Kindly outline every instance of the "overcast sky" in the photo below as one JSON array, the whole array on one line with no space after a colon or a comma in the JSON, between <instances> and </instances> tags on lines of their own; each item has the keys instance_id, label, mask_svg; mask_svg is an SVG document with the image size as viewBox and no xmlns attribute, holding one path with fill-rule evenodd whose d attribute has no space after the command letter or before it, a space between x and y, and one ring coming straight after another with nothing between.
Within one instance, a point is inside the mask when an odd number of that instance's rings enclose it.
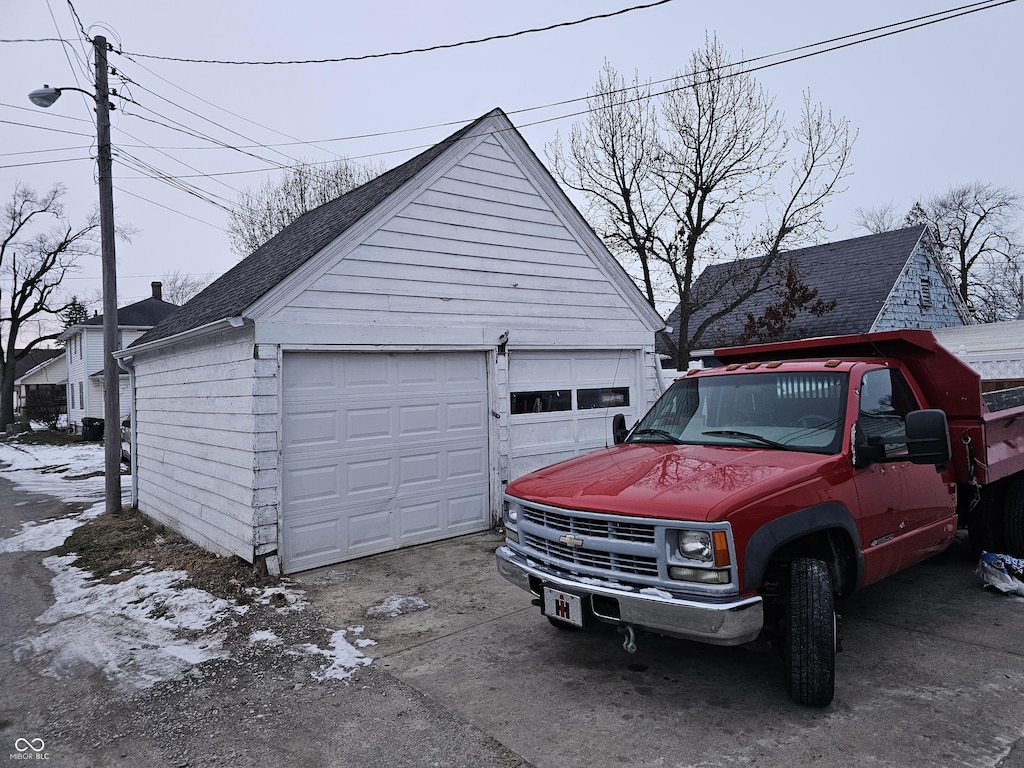
<instances>
[{"instance_id":1,"label":"overcast sky","mask_svg":"<svg viewBox=\"0 0 1024 768\"><path fill-rule=\"evenodd\" d=\"M104 34L121 53L110 53L110 64L133 82L126 87L114 75L110 83L138 104L116 102L112 138L117 152L130 154L152 167L151 174L178 177L224 205L299 159L321 161L342 155L392 167L496 106L506 111L540 159L557 132L568 134L581 104L543 107L588 95L606 59L624 75L659 80L676 74L710 31L735 59L765 56L957 7L953 0L862 0L852 3L740 0L680 0L559 29L448 49L348 62L269 66L175 62L150 57L247 61L324 60L436 46L546 26L648 4L653 0L524 0L504 4L467 0L340 2L321 0L182 0L162 4L124 0L0 0L0 197L6 202L19 179L42 192L58 181L66 185L68 213L78 222L96 205L93 104L72 91L46 111L29 104L26 93L45 84L92 89L91 53L71 9L90 35ZM918 198L979 179L1024 191L1020 82L1024 69L1024 2L992 3L979 12L759 71L756 76L795 123L804 89L859 131L846 190L826 211L835 240L860 234L852 224L855 209L892 202L901 214ZM114 159L116 216L138 230L131 243L117 242L119 305L149 296L149 283L174 270L216 277L237 262L225 234L226 214L218 207ZM67 285L69 293L98 297L100 266L96 256ZM60 37L75 43L6 41ZM201 136L244 151L223 149Z\"/></svg>"}]
</instances>

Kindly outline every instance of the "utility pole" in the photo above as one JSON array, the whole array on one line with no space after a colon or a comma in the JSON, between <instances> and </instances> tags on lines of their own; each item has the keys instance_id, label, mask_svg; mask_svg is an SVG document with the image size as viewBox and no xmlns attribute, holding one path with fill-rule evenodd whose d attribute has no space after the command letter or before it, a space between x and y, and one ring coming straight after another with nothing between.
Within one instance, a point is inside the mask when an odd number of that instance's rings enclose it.
<instances>
[{"instance_id":1,"label":"utility pole","mask_svg":"<svg viewBox=\"0 0 1024 768\"><path fill-rule=\"evenodd\" d=\"M112 156L110 136L107 42L105 36L96 36L93 40L95 55L95 90L98 148L98 177L100 213L103 311L103 343L105 510L108 514L121 512L120 400L118 364L113 355L118 349L117 289L112 182Z\"/></svg>"},{"instance_id":2,"label":"utility pole","mask_svg":"<svg viewBox=\"0 0 1024 768\"><path fill-rule=\"evenodd\" d=\"M112 187L112 159L109 112L112 107L109 99L107 55L108 45L105 37L97 36L92 40L95 56L95 88L93 93L76 87L52 88L48 85L29 93L30 102L40 107L48 108L59 98L63 90L73 90L93 97L96 105L97 129L97 152L100 219L103 308L103 351L105 512L116 513L121 512L120 450L120 406L118 365L113 355L118 349L118 327L114 213Z\"/></svg>"}]
</instances>

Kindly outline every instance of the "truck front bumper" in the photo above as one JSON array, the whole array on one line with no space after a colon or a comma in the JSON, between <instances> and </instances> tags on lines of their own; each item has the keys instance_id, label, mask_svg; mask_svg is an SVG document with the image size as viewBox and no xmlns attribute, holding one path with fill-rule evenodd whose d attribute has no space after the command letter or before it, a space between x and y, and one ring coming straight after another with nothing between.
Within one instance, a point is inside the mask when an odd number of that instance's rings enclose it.
<instances>
[{"instance_id":1,"label":"truck front bumper","mask_svg":"<svg viewBox=\"0 0 1024 768\"><path fill-rule=\"evenodd\" d=\"M540 589L545 585L582 595L594 617L607 623L638 626L660 634L717 645L729 646L742 644L756 639L763 626L763 600L758 596L727 602L704 602L682 599L660 594L643 593L614 585L601 585L575 580L502 546L496 550L497 569L502 576L517 586L540 597Z\"/></svg>"}]
</instances>

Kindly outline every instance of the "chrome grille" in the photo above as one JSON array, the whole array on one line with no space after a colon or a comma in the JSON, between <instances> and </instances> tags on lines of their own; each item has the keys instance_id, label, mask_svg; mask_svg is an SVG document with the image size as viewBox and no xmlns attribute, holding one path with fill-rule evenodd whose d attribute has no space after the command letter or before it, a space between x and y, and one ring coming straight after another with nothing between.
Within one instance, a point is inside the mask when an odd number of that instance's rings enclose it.
<instances>
[{"instance_id":1,"label":"chrome grille","mask_svg":"<svg viewBox=\"0 0 1024 768\"><path fill-rule=\"evenodd\" d=\"M646 576L654 578L658 577L658 566L656 558L601 551L584 548L571 548L561 543L526 534L522 540L524 544L544 556L587 568L636 576Z\"/></svg>"},{"instance_id":2,"label":"chrome grille","mask_svg":"<svg viewBox=\"0 0 1024 768\"><path fill-rule=\"evenodd\" d=\"M582 575L640 586L663 586L664 578L659 571L659 548L656 528L652 521L632 519L609 515L556 508L533 504L524 504L520 510L519 525L521 545L535 558L558 568Z\"/></svg>"},{"instance_id":3,"label":"chrome grille","mask_svg":"<svg viewBox=\"0 0 1024 768\"><path fill-rule=\"evenodd\" d=\"M550 511L534 507L526 506L523 510L524 519L545 528L583 536L646 543L655 543L654 526L638 523L583 517Z\"/></svg>"}]
</instances>

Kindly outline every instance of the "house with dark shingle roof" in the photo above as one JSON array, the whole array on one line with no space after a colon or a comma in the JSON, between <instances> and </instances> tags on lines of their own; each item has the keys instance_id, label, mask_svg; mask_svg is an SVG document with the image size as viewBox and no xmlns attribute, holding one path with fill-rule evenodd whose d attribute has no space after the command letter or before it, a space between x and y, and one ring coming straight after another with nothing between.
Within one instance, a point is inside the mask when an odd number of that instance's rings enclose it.
<instances>
[{"instance_id":1,"label":"house with dark shingle roof","mask_svg":"<svg viewBox=\"0 0 1024 768\"><path fill-rule=\"evenodd\" d=\"M59 338L64 344L67 379L67 411L69 427L76 432L82 432L82 419L87 417L103 419L104 415L103 362L103 316L98 314L82 322L69 326ZM162 283L152 282L152 296L117 309L118 348L122 349L177 311L179 306L162 300ZM121 419L125 418L131 411L131 397L128 374L124 371L119 379Z\"/></svg>"},{"instance_id":2,"label":"house with dark shingle roof","mask_svg":"<svg viewBox=\"0 0 1024 768\"><path fill-rule=\"evenodd\" d=\"M294 572L424 542L487 529L501 516L503 487L517 475L607 444L614 414L634 422L661 391L653 333L664 324L501 111L495 109L414 158L298 219L117 356L133 372L133 501L139 510L210 550L265 563L270 571Z\"/></svg>"},{"instance_id":3,"label":"house with dark shingle roof","mask_svg":"<svg viewBox=\"0 0 1024 768\"><path fill-rule=\"evenodd\" d=\"M764 281L764 287L721 318L710 319L742 292L758 260L747 260L708 266L693 284L700 308L690 317L691 349L694 354L741 343L749 317L761 318L767 308L780 300L781 271L791 265L800 279L818 293L815 299L832 308L819 315L803 309L776 336L753 338L750 343L872 332L904 328L929 329L963 325L971 321L964 303L928 248L926 227L918 226L794 250L782 254L774 274ZM677 306L667 321L677 342L679 310ZM659 340L659 353L668 354L668 346Z\"/></svg>"}]
</instances>

